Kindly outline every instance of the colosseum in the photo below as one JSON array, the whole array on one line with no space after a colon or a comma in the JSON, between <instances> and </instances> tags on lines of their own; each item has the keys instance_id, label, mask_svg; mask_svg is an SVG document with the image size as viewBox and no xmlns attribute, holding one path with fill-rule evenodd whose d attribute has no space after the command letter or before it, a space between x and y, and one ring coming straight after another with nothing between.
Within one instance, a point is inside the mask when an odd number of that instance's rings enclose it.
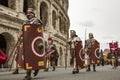
<instances>
[{"instance_id":1,"label":"colosseum","mask_svg":"<svg viewBox=\"0 0 120 80\"><path fill-rule=\"evenodd\" d=\"M68 13L69 1L67 0L0 0L0 49L4 51L5 54L9 56L15 45L17 41L18 34L20 30L21 29L24 22L27 18L26 19L25 13L28 7L35 9L34 10L35 14L37 18L42 20L43 22L44 38L45 42L45 46L47 45L47 41L48 37L52 37L54 41L54 43L57 47L57 48L59 55L58 65L61 66L65 66L66 62L66 61L68 62L69 60L69 58L66 59L66 55L68 51L66 46L66 42L68 38L70 22L69 20ZM3 65L2 64L1 68L5 68L10 67L10 66L12 62L13 61L11 60L15 58L13 56L9 58L11 59ZM13 62L12 68L15 68L16 66L16 64L15 59ZM68 64L70 63L67 63Z\"/></svg>"}]
</instances>

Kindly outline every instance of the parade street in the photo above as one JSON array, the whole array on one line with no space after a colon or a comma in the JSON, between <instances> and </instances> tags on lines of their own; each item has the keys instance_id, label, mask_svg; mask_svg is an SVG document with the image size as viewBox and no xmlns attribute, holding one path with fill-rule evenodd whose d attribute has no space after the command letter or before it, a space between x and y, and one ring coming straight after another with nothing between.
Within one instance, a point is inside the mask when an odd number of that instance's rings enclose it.
<instances>
[{"instance_id":1,"label":"parade street","mask_svg":"<svg viewBox=\"0 0 120 80\"><path fill-rule=\"evenodd\" d=\"M120 80L120 67L117 67L117 69L112 69L112 67L110 66L102 66L104 67L100 66L97 66L97 70L96 72L90 71L91 72L86 72L85 69L79 70L81 71L77 74L72 74L71 71L72 73L72 68L70 68L70 67L66 69L64 68L57 68L57 69L56 71L52 71L50 68L49 72L45 72L42 70L41 69L39 73L36 77L32 77L32 80ZM12 71L11 72L7 71L0 71L0 80L23 80L23 77L26 75L24 70L20 70L20 71L19 73L21 74L15 74L14 76L12 73L11 75Z\"/></svg>"}]
</instances>

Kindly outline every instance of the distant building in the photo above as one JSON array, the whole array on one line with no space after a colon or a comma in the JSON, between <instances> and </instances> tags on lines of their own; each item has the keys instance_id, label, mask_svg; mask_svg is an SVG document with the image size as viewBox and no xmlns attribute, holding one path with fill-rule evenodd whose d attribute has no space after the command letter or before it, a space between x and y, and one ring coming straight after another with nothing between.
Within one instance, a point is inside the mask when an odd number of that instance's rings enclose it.
<instances>
[{"instance_id":1,"label":"distant building","mask_svg":"<svg viewBox=\"0 0 120 80\"><path fill-rule=\"evenodd\" d=\"M3 49L6 54L9 55L12 50L14 46L17 41L17 36L19 32L19 31L22 27L23 22L27 19L26 18L25 13L28 7L32 7L33 8L37 18L41 19L43 22L44 36L46 44L45 44L46 46L48 37L52 37L57 48L59 55L58 65L60 66L64 66L65 64L65 53L67 52L66 49L66 41L68 38L70 22L69 19L67 12L68 12L68 8L69 4L68 0L0 0L0 49ZM3 66L4 67L9 67L11 63L11 61L13 57L11 57L10 61ZM15 67L15 60L13 64L14 66L12 67Z\"/></svg>"},{"instance_id":2,"label":"distant building","mask_svg":"<svg viewBox=\"0 0 120 80\"><path fill-rule=\"evenodd\" d=\"M108 49L104 49L103 55L108 55L109 52L110 54L110 50Z\"/></svg>"}]
</instances>

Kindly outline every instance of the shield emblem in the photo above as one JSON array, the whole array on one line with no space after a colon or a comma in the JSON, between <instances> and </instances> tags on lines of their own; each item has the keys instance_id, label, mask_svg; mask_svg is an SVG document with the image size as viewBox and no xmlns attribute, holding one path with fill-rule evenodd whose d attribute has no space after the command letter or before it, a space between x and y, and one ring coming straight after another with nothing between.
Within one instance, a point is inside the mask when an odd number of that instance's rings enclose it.
<instances>
[{"instance_id":1,"label":"shield emblem","mask_svg":"<svg viewBox=\"0 0 120 80\"><path fill-rule=\"evenodd\" d=\"M83 48L82 41L76 41L75 44L75 50L76 62L76 66L80 69L84 68L85 67L84 64L85 62L83 54Z\"/></svg>"},{"instance_id":2,"label":"shield emblem","mask_svg":"<svg viewBox=\"0 0 120 80\"><path fill-rule=\"evenodd\" d=\"M29 25L27 24L23 26L23 47L24 57L25 65L25 69L30 70L40 69L44 69L45 67L45 51L43 43L44 42L43 37L42 27L39 25L40 26L33 24L29 24ZM41 46L43 47L40 47Z\"/></svg>"},{"instance_id":3,"label":"shield emblem","mask_svg":"<svg viewBox=\"0 0 120 80\"><path fill-rule=\"evenodd\" d=\"M93 54L91 55L92 59L92 64L98 64L99 62L99 50L100 46L98 42L96 41L93 42L92 50L91 50Z\"/></svg>"}]
</instances>

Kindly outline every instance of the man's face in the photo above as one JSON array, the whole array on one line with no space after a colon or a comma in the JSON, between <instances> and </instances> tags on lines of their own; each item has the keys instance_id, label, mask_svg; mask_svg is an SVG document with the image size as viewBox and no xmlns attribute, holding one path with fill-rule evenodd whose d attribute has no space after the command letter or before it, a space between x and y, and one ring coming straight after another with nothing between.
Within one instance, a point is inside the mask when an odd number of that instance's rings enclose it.
<instances>
[{"instance_id":1,"label":"man's face","mask_svg":"<svg viewBox=\"0 0 120 80\"><path fill-rule=\"evenodd\" d=\"M75 35L72 31L70 35L72 36L70 37L74 37L74 35Z\"/></svg>"},{"instance_id":2,"label":"man's face","mask_svg":"<svg viewBox=\"0 0 120 80\"><path fill-rule=\"evenodd\" d=\"M91 34L89 34L89 39L92 39L93 37L93 35Z\"/></svg>"},{"instance_id":3,"label":"man's face","mask_svg":"<svg viewBox=\"0 0 120 80\"><path fill-rule=\"evenodd\" d=\"M48 40L48 43L49 45L53 43L52 42L51 40Z\"/></svg>"},{"instance_id":4,"label":"man's face","mask_svg":"<svg viewBox=\"0 0 120 80\"><path fill-rule=\"evenodd\" d=\"M27 12L26 15L28 19L29 19L33 18L33 14L31 12Z\"/></svg>"}]
</instances>

